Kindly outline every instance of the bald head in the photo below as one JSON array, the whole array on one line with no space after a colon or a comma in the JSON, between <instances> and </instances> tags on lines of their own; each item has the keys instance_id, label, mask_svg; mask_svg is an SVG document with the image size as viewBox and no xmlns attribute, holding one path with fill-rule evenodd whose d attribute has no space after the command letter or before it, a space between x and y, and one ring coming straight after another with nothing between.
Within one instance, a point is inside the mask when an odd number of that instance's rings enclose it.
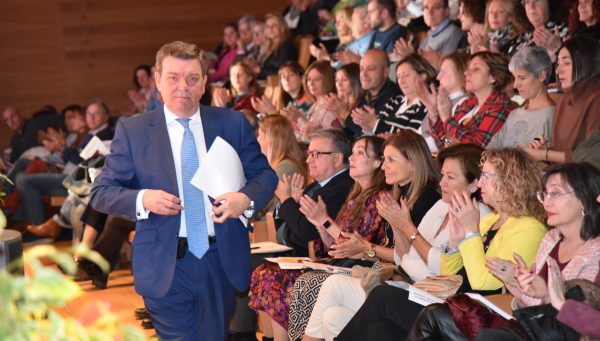
<instances>
[{"instance_id":1,"label":"bald head","mask_svg":"<svg viewBox=\"0 0 600 341\"><path fill-rule=\"evenodd\" d=\"M372 95L375 95L384 83L389 72L389 60L386 52L378 49L372 49L367 51L360 61L360 80L363 90L371 92Z\"/></svg>"},{"instance_id":2,"label":"bald head","mask_svg":"<svg viewBox=\"0 0 600 341\"><path fill-rule=\"evenodd\" d=\"M9 106L4 109L3 114L3 119L6 124L10 130L16 132L21 130L23 126L24 122L23 118L20 112L15 106Z\"/></svg>"}]
</instances>

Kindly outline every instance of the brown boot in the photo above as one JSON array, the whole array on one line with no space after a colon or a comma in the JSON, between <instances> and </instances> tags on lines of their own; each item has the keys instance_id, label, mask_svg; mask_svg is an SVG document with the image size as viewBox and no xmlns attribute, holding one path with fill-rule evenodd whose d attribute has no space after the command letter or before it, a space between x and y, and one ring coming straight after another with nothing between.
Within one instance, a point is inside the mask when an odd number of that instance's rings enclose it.
<instances>
[{"instance_id":1,"label":"brown boot","mask_svg":"<svg viewBox=\"0 0 600 341\"><path fill-rule=\"evenodd\" d=\"M26 229L29 232L34 235L42 237L49 237L53 239L56 239L60 233L62 228L60 225L51 218L45 222L39 225L28 225Z\"/></svg>"}]
</instances>

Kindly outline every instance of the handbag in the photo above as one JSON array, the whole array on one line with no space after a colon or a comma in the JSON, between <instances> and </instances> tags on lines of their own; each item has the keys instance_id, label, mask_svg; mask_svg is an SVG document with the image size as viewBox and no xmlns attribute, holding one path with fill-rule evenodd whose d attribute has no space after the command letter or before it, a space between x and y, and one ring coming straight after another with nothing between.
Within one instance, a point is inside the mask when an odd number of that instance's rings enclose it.
<instances>
[{"instance_id":1,"label":"handbag","mask_svg":"<svg viewBox=\"0 0 600 341\"><path fill-rule=\"evenodd\" d=\"M454 322L466 338L471 341L474 340L475 336L481 329L488 328L502 328L510 324L511 322L505 319L498 314L490 310L465 294L457 294L459 295L449 297L446 301L452 314Z\"/></svg>"},{"instance_id":2,"label":"handbag","mask_svg":"<svg viewBox=\"0 0 600 341\"><path fill-rule=\"evenodd\" d=\"M96 156L79 164L63 181L63 186L71 192L81 197L89 196L95 178L99 175L100 171L104 164L105 156Z\"/></svg>"},{"instance_id":3,"label":"handbag","mask_svg":"<svg viewBox=\"0 0 600 341\"><path fill-rule=\"evenodd\" d=\"M463 277L459 275L449 275L443 276L429 276L421 280L416 281L413 285L418 288L423 290L435 296L440 298L445 299L455 294L461 286L463 281Z\"/></svg>"}]
</instances>

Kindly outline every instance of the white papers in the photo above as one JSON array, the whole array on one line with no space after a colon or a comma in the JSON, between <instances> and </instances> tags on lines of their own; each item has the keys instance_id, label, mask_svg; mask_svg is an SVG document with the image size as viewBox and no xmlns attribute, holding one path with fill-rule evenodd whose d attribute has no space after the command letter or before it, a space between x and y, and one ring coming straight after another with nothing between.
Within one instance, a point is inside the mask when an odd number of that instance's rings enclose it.
<instances>
[{"instance_id":1,"label":"white papers","mask_svg":"<svg viewBox=\"0 0 600 341\"><path fill-rule=\"evenodd\" d=\"M311 261L310 258L304 257L273 257L271 258L265 258L265 260L278 264L281 269L286 270L296 270L306 268L302 261Z\"/></svg>"},{"instance_id":2,"label":"white papers","mask_svg":"<svg viewBox=\"0 0 600 341\"><path fill-rule=\"evenodd\" d=\"M106 155L110 154L110 148L109 148L111 141L103 141L94 135L88 143L80 153L79 155L82 159L87 160L93 156L97 153L101 155Z\"/></svg>"},{"instance_id":3,"label":"white papers","mask_svg":"<svg viewBox=\"0 0 600 341\"><path fill-rule=\"evenodd\" d=\"M303 263L306 267L319 271L323 271L336 274L344 274L348 275L352 273L352 269L351 268L335 266L330 265L322 263L318 263L310 261L303 261Z\"/></svg>"},{"instance_id":4,"label":"white papers","mask_svg":"<svg viewBox=\"0 0 600 341\"><path fill-rule=\"evenodd\" d=\"M235 149L221 137L217 137L204 157L198 170L192 179L191 183L210 196L214 198L225 193L238 191L246 182L241 161Z\"/></svg>"},{"instance_id":5,"label":"white papers","mask_svg":"<svg viewBox=\"0 0 600 341\"><path fill-rule=\"evenodd\" d=\"M435 303L444 303L445 301L425 291L415 287L411 285L406 282L398 281L386 281L387 284L401 288L409 292L409 297L408 295L409 300L424 306Z\"/></svg>"},{"instance_id":6,"label":"white papers","mask_svg":"<svg viewBox=\"0 0 600 341\"><path fill-rule=\"evenodd\" d=\"M508 320L514 319L514 317L510 314L509 314L493 303L480 294L474 293L466 293L469 297L473 299L478 301L488 308L502 316L504 318Z\"/></svg>"},{"instance_id":7,"label":"white papers","mask_svg":"<svg viewBox=\"0 0 600 341\"><path fill-rule=\"evenodd\" d=\"M292 250L292 248L287 246L272 242L266 241L268 242L263 242L251 243L251 254L279 253L287 251Z\"/></svg>"},{"instance_id":8,"label":"white papers","mask_svg":"<svg viewBox=\"0 0 600 341\"><path fill-rule=\"evenodd\" d=\"M221 137L217 137L210 148L207 153L201 161L200 167L190 182L198 188L211 197L215 198L225 193L232 192L236 192L245 185L246 181L241 161L235 149ZM240 216L240 220L247 226L247 220L244 216Z\"/></svg>"}]
</instances>

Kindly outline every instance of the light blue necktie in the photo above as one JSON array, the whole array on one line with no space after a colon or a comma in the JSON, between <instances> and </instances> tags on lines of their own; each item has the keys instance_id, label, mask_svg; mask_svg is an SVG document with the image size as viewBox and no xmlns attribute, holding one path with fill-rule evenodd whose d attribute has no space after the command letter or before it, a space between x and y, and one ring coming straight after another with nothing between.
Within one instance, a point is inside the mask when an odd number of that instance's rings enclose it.
<instances>
[{"instance_id":1,"label":"light blue necktie","mask_svg":"<svg viewBox=\"0 0 600 341\"><path fill-rule=\"evenodd\" d=\"M199 160L194 137L189 125L190 118L178 118L177 120L184 128L184 134L181 149L181 164L183 187L183 193L188 246L189 250L200 260L209 248L204 207L203 192L191 184L191 180L199 167Z\"/></svg>"}]
</instances>

